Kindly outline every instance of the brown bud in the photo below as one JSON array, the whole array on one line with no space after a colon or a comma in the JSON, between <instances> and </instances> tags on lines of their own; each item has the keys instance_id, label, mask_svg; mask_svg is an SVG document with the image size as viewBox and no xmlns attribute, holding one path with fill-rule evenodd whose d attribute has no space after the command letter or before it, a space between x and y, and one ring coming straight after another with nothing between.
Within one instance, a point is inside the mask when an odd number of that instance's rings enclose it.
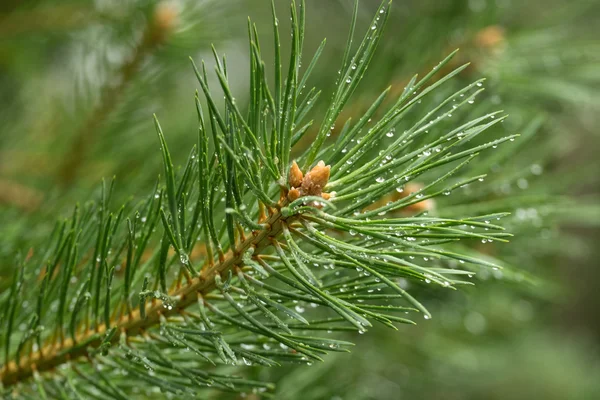
<instances>
[{"instance_id":1,"label":"brown bud","mask_svg":"<svg viewBox=\"0 0 600 400\"><path fill-rule=\"evenodd\" d=\"M303 178L303 174L302 172L295 161L294 160L290 168L289 177L289 184L291 188L294 188L299 187L302 183Z\"/></svg>"},{"instance_id":2,"label":"brown bud","mask_svg":"<svg viewBox=\"0 0 600 400\"><path fill-rule=\"evenodd\" d=\"M154 13L151 30L151 35L150 39L155 43L160 43L164 42L168 35L177 24L179 11L174 3L164 1L157 4Z\"/></svg>"},{"instance_id":3,"label":"brown bud","mask_svg":"<svg viewBox=\"0 0 600 400\"><path fill-rule=\"evenodd\" d=\"M301 188L304 195L310 195L317 196L321 195L323 189L326 185L330 176L330 166L326 166L323 161L319 161L317 165L310 171L305 175L303 179Z\"/></svg>"},{"instance_id":4,"label":"brown bud","mask_svg":"<svg viewBox=\"0 0 600 400\"><path fill-rule=\"evenodd\" d=\"M399 191L397 190L391 194L385 196L378 201L365 208L366 211L373 210L387 204L387 203L397 201L405 198L414 193L421 191L425 187L421 183L415 182L409 182ZM403 207L395 212L405 215L410 215L425 211L431 211L435 209L435 201L432 199L425 199L425 200Z\"/></svg>"},{"instance_id":5,"label":"brown bud","mask_svg":"<svg viewBox=\"0 0 600 400\"><path fill-rule=\"evenodd\" d=\"M412 214L421 212L426 211L432 211L435 207L435 203L433 199L425 199L425 200L412 204L401 209L401 211L405 213ZM404 187L403 192L399 193L398 198L399 199L405 198L411 194L421 191L424 187L424 185L420 183L416 182L408 182Z\"/></svg>"},{"instance_id":6,"label":"brown bud","mask_svg":"<svg viewBox=\"0 0 600 400\"><path fill-rule=\"evenodd\" d=\"M435 208L435 201L432 199L425 199L425 200L415 203L403 208L402 211L403 211L410 214L423 212L428 211L433 211Z\"/></svg>"},{"instance_id":7,"label":"brown bud","mask_svg":"<svg viewBox=\"0 0 600 400\"><path fill-rule=\"evenodd\" d=\"M402 188L403 190L395 194L396 199L401 199L407 197L412 194L421 191L424 187L424 185L418 182L409 182Z\"/></svg>"},{"instance_id":8,"label":"brown bud","mask_svg":"<svg viewBox=\"0 0 600 400\"><path fill-rule=\"evenodd\" d=\"M481 30L476 34L475 39L475 44L479 47L485 49L491 49L493 50L497 48L505 42L505 31L503 27L497 25L493 25L485 28Z\"/></svg>"},{"instance_id":9,"label":"brown bud","mask_svg":"<svg viewBox=\"0 0 600 400\"><path fill-rule=\"evenodd\" d=\"M287 197L289 201L293 201L299 198L301 194L299 190L295 188L291 188L293 189L290 189L287 195Z\"/></svg>"}]
</instances>

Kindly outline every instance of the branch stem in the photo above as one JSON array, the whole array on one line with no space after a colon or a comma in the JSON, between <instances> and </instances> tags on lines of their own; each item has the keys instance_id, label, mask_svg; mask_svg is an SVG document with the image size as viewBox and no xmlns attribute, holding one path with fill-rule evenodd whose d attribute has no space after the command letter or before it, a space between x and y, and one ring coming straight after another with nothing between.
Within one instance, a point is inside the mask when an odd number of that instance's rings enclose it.
<instances>
[{"instance_id":1,"label":"branch stem","mask_svg":"<svg viewBox=\"0 0 600 400\"><path fill-rule=\"evenodd\" d=\"M226 255L223 260L211 266L205 267L198 276L193 278L188 284L169 293L170 297L180 298L171 310L164 308L160 302L148 303L146 311L146 318L142 320L139 310L132 311L130 317L111 322L111 326L116 326L118 331L130 336L138 335L150 328L159 324L161 315L165 317L181 313L186 307L197 302L198 295L211 292L215 287L215 276L222 274L242 263L242 257L247 250L254 247L254 254L258 254L262 250L271 245L271 239L277 236L282 230L282 226L286 218L278 210L266 220L266 229L254 233ZM92 357L90 350L97 348L101 344L106 329L106 325L101 325L97 330L93 329L79 334L75 343L71 338L66 338L60 346L48 346L23 358L18 366L13 362L8 363L0 373L0 380L5 387L11 386L32 376L35 370L40 373L51 370L64 363L82 357ZM112 345L119 340L119 335L114 335L111 341Z\"/></svg>"}]
</instances>

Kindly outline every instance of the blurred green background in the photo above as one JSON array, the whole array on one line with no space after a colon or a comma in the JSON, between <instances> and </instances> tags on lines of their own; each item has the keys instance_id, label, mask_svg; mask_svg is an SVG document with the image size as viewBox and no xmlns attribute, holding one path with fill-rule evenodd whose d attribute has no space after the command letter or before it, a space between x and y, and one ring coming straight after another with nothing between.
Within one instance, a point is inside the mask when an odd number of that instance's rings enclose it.
<instances>
[{"instance_id":1,"label":"blurred green background","mask_svg":"<svg viewBox=\"0 0 600 400\"><path fill-rule=\"evenodd\" d=\"M413 327L400 327L398 332L378 328L366 335L347 335L357 345L354 353L332 356L322 365L269 369L246 368L248 374L277 382L277 399L600 399L600 295L597 291L600 229L600 117L600 1L433 0L397 0L385 36L365 80L342 118L359 116L387 85L398 95L413 74L426 72L455 48L462 49L451 64L472 63L454 82L455 87L482 77L487 78L485 95L474 106L481 113L502 108L511 117L493 134L523 133L518 145L511 152L480 157L488 163L471 167L491 172L484 183L436 201L436 212L441 215L462 210L512 211L507 227L515 236L508 245L482 245L479 252L506 262L508 269L478 276L476 285L447 295L420 287L435 318ZM211 43L228 56L229 73L238 101L247 100L248 74L247 15L257 22L266 54L273 50L269 0L191 0L169 1L139 0L2 0L0 10L0 291L8 284L16 253L36 249L60 217L76 203L95 197L101 179L117 176L116 196L122 200L144 195L154 186L161 163L151 117L156 112L165 131L173 157L181 165L196 139L196 118L193 101L196 82L187 57L211 59ZM307 0L306 64L325 36L328 44L312 79L324 92L315 113L321 116L338 73L352 12L352 0ZM358 29L365 30L378 1L361 0ZM288 0L276 0L284 39L288 22Z\"/></svg>"}]
</instances>

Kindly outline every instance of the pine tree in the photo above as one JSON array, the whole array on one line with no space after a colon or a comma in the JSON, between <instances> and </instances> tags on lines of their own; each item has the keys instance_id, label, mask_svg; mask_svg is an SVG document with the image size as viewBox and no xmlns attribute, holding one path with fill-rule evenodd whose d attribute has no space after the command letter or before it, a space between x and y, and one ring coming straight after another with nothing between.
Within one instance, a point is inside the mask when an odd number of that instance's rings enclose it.
<instances>
[{"instance_id":1,"label":"pine tree","mask_svg":"<svg viewBox=\"0 0 600 400\"><path fill-rule=\"evenodd\" d=\"M477 185L494 164L511 156L520 140L513 134L489 139L483 136L502 125L505 115L484 102L482 106L471 106L482 91L482 79L456 87L457 75L466 70L453 52L430 71L405 81L400 91L388 87L358 112L348 106L378 48L391 8L387 0L378 8L361 42L354 37L360 8L355 2L350 32L330 101L321 116L315 108L321 93L317 88L306 89L324 48L324 42L310 59L301 60L305 37L305 4L291 4L291 35L289 59L284 61L276 13L273 5L274 61L265 60L256 25L248 23L250 80L247 109L233 95L229 61L214 50L214 79L206 63L191 64L200 88L194 99L197 115L196 145L180 169L168 148L169 132L154 118L163 165L162 176L147 198L115 206L113 196L118 179L102 185L99 200L74 207L71 216L58 222L41 250L20 254L8 289L2 292L2 381L6 396L29 398L143 398L150 395L139 388L150 385L171 396L182 397L227 392L271 394L272 383L248 377L248 365L279 369L281 365L319 363L327 353L348 351L353 344L338 337L345 331L364 333L377 323L391 328L429 318L428 295L471 284L472 274L495 274L504 266L504 280L530 284L536 280L480 248L479 243L503 244L510 236L497 221L508 216L509 202L492 203L485 189L477 196ZM72 149L60 170L60 179L68 184L86 152L76 134ZM452 195L456 202L439 209L446 195L473 190L469 200ZM530 137L540 128L541 117L527 124L523 136ZM164 40L161 35L151 34L141 41L143 48ZM109 92L100 104L111 104L114 93Z\"/></svg>"}]
</instances>

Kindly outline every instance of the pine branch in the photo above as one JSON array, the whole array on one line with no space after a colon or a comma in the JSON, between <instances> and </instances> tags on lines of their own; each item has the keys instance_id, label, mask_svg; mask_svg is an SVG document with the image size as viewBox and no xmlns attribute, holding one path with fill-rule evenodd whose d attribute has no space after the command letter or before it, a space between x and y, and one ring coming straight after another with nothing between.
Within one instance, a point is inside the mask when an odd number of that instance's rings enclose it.
<instances>
[{"instance_id":1,"label":"pine branch","mask_svg":"<svg viewBox=\"0 0 600 400\"><path fill-rule=\"evenodd\" d=\"M253 235L238 245L224 260L209 268L203 269L199 276L194 278L185 286L169 293L169 297L178 299L168 310L161 304L148 304L144 313L145 317L140 316L140 310L135 310L128 317L123 316L118 320L112 322L109 326L116 327L116 331L129 336L139 335L151 327L160 323L160 319L179 314L189 306L198 302L203 296L215 289L215 276L222 275L242 264L244 254L252 247L257 255L266 247L271 245L272 238L280 234L284 225L292 222L293 217L282 217L281 212L277 210L265 223L266 229L259 232L254 232ZM83 357L91 357L94 350L106 342L102 339L108 330L105 324L78 335L77 340L67 339L57 347L50 345L25 359L17 366L14 362L6 365L0 375L3 385L9 386L32 376L34 371L41 372L48 371L68 361ZM109 343L116 343L120 337L114 335ZM278 208L285 205L285 200Z\"/></svg>"},{"instance_id":2,"label":"pine branch","mask_svg":"<svg viewBox=\"0 0 600 400\"><path fill-rule=\"evenodd\" d=\"M460 277L471 276L476 268L500 269L496 261L474 257L470 252L455 252L451 244L461 239L505 243L510 235L493 222L507 215L502 213L448 218L419 214L397 218L394 213L478 180L485 175L463 175L469 162L486 150L513 140L516 134L484 143L473 140L505 119L497 111L456 124L450 117L463 112L480 91L480 80L438 98L421 114L419 104L467 66L460 66L432 83L432 78L451 61L453 53L420 80L414 77L397 100L371 125L371 117L382 105L387 89L355 124L349 120L335 142L329 141L331 127L358 86L379 43L391 6L384 0L353 54L354 22L334 94L316 139L296 161L290 158L294 145L301 144L307 129L302 123L318 90L302 94L314 63L300 76L301 54L304 38L304 3L291 5L292 45L287 74L283 79L277 17L273 6L276 51L274 88L269 87L255 25L249 24L250 70L250 103L243 113L230 90L226 58L214 51L215 73L226 103L219 107L204 64L192 65L207 106L196 96L198 141L182 170L176 171L160 123L154 118L164 165L164 182L144 201L109 212L113 186L103 187L99 202L75 208L72 217L58 223L47 242L47 250L20 264L9 292L2 295L4 364L0 372L1 383L18 395L30 389L25 383L30 376L40 396L59 396L48 377L62 364L68 364L61 379L69 384L69 396L125 398L132 385L148 382L176 395L194 395L210 386L224 391L269 390L270 385L219 372L222 364L258 364L264 366L322 361L324 353L346 351L351 343L322 336L308 336L306 331L318 332L352 330L363 333L376 322L397 330L395 324L414 324L412 317L394 313L419 313L428 320L432 316L421 301L401 285L401 279L452 289L471 282ZM382 200L417 179L420 189L382 204ZM410 112L419 115L402 133L396 132ZM43 274L29 265L45 265ZM202 255L202 260L189 259L194 253ZM26 282L39 290L24 290ZM307 307L322 309L304 314ZM14 327L26 326L24 333Z\"/></svg>"}]
</instances>

